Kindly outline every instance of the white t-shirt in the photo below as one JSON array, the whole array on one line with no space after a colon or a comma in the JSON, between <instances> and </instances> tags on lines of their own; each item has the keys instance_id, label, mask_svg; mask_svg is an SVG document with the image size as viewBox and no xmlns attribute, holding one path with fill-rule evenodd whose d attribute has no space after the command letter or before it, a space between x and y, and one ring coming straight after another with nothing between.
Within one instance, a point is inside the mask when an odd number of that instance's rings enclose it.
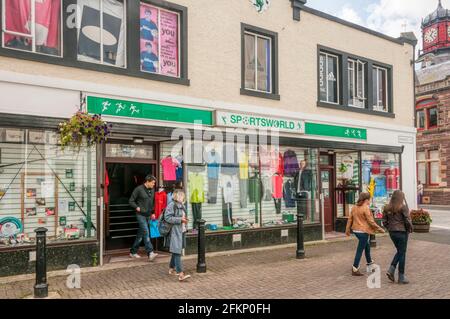
<instances>
[{"instance_id":1,"label":"white t-shirt","mask_svg":"<svg viewBox=\"0 0 450 319\"><path fill-rule=\"evenodd\" d=\"M223 193L224 202L227 203L232 203L233 201L233 190L234 186L233 177L229 175L222 175L221 177L220 186L222 187Z\"/></svg>"}]
</instances>

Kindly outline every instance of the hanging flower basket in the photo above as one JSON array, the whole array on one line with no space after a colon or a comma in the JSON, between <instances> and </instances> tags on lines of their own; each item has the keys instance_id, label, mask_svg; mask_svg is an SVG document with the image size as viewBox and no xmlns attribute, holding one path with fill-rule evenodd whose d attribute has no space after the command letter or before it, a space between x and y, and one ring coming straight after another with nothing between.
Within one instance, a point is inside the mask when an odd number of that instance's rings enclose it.
<instances>
[{"instance_id":1,"label":"hanging flower basket","mask_svg":"<svg viewBox=\"0 0 450 319\"><path fill-rule=\"evenodd\" d=\"M78 149L78 150L83 146L91 147L106 140L110 133L112 125L103 121L100 115L91 115L84 112L78 112L68 120L59 124L59 129L60 141L62 149L66 147L72 147Z\"/></svg>"}]
</instances>

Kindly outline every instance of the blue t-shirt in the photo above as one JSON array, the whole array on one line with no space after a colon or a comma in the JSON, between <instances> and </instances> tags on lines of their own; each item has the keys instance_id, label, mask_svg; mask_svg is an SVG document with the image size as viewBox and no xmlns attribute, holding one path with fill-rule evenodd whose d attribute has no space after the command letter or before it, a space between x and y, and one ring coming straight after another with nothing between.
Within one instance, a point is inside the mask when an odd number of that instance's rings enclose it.
<instances>
[{"instance_id":1,"label":"blue t-shirt","mask_svg":"<svg viewBox=\"0 0 450 319\"><path fill-rule=\"evenodd\" d=\"M140 35L141 39L150 40L148 41L153 41L154 39L153 35L151 31L153 30L157 30L157 26L151 21L146 20L148 19L143 18L141 19L140 20L140 24L141 30Z\"/></svg>"},{"instance_id":2,"label":"blue t-shirt","mask_svg":"<svg viewBox=\"0 0 450 319\"><path fill-rule=\"evenodd\" d=\"M365 160L364 162L363 160L362 172L363 182L364 184L368 184L370 183L371 169L372 166L370 161Z\"/></svg>"},{"instance_id":3,"label":"blue t-shirt","mask_svg":"<svg viewBox=\"0 0 450 319\"><path fill-rule=\"evenodd\" d=\"M386 178L384 177L379 177L375 178L376 187L375 188L374 197L385 197L387 196L386 183Z\"/></svg>"},{"instance_id":4,"label":"blue t-shirt","mask_svg":"<svg viewBox=\"0 0 450 319\"><path fill-rule=\"evenodd\" d=\"M141 53L141 57L142 69L145 71L152 72L156 72L156 69L154 63L158 61L158 57L153 53L149 53L146 51L142 51Z\"/></svg>"},{"instance_id":5,"label":"blue t-shirt","mask_svg":"<svg viewBox=\"0 0 450 319\"><path fill-rule=\"evenodd\" d=\"M220 178L219 177L220 156L217 152L212 152L210 151L207 155L207 160L206 158L207 166L207 171L208 179L212 179L216 180Z\"/></svg>"}]
</instances>

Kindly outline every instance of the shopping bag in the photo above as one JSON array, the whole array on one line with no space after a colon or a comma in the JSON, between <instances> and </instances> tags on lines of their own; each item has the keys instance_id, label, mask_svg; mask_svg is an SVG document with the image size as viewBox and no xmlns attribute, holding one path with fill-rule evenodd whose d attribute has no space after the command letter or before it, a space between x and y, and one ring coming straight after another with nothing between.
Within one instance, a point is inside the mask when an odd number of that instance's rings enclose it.
<instances>
[{"instance_id":1,"label":"shopping bag","mask_svg":"<svg viewBox=\"0 0 450 319\"><path fill-rule=\"evenodd\" d=\"M150 230L150 237L153 238L157 238L161 237L158 227L158 220L150 220L149 224Z\"/></svg>"}]
</instances>

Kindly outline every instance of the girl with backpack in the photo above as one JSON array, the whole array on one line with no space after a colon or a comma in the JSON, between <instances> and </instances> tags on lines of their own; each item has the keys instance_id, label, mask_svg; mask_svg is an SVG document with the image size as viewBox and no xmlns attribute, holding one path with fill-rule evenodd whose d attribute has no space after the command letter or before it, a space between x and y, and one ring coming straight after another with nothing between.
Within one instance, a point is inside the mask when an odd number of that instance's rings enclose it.
<instances>
[{"instance_id":1,"label":"girl with backpack","mask_svg":"<svg viewBox=\"0 0 450 319\"><path fill-rule=\"evenodd\" d=\"M383 224L388 231L392 241L396 248L397 252L392 261L386 276L393 282L395 282L395 273L397 265L399 266L399 271L398 284L408 284L409 282L405 277L405 269L408 238L413 229L408 207L405 203L405 196L403 192L398 190L393 193L389 204L385 206L383 213Z\"/></svg>"},{"instance_id":2,"label":"girl with backpack","mask_svg":"<svg viewBox=\"0 0 450 319\"><path fill-rule=\"evenodd\" d=\"M166 208L164 214L164 219L171 227L171 228L166 238L165 243L172 255L169 267L169 274L178 276L179 281L184 281L192 276L184 274L181 258L183 248L185 248L185 234L187 231L187 226L188 220L186 216L186 210L184 205L186 196L182 190L175 190L173 194L173 200Z\"/></svg>"}]
</instances>

